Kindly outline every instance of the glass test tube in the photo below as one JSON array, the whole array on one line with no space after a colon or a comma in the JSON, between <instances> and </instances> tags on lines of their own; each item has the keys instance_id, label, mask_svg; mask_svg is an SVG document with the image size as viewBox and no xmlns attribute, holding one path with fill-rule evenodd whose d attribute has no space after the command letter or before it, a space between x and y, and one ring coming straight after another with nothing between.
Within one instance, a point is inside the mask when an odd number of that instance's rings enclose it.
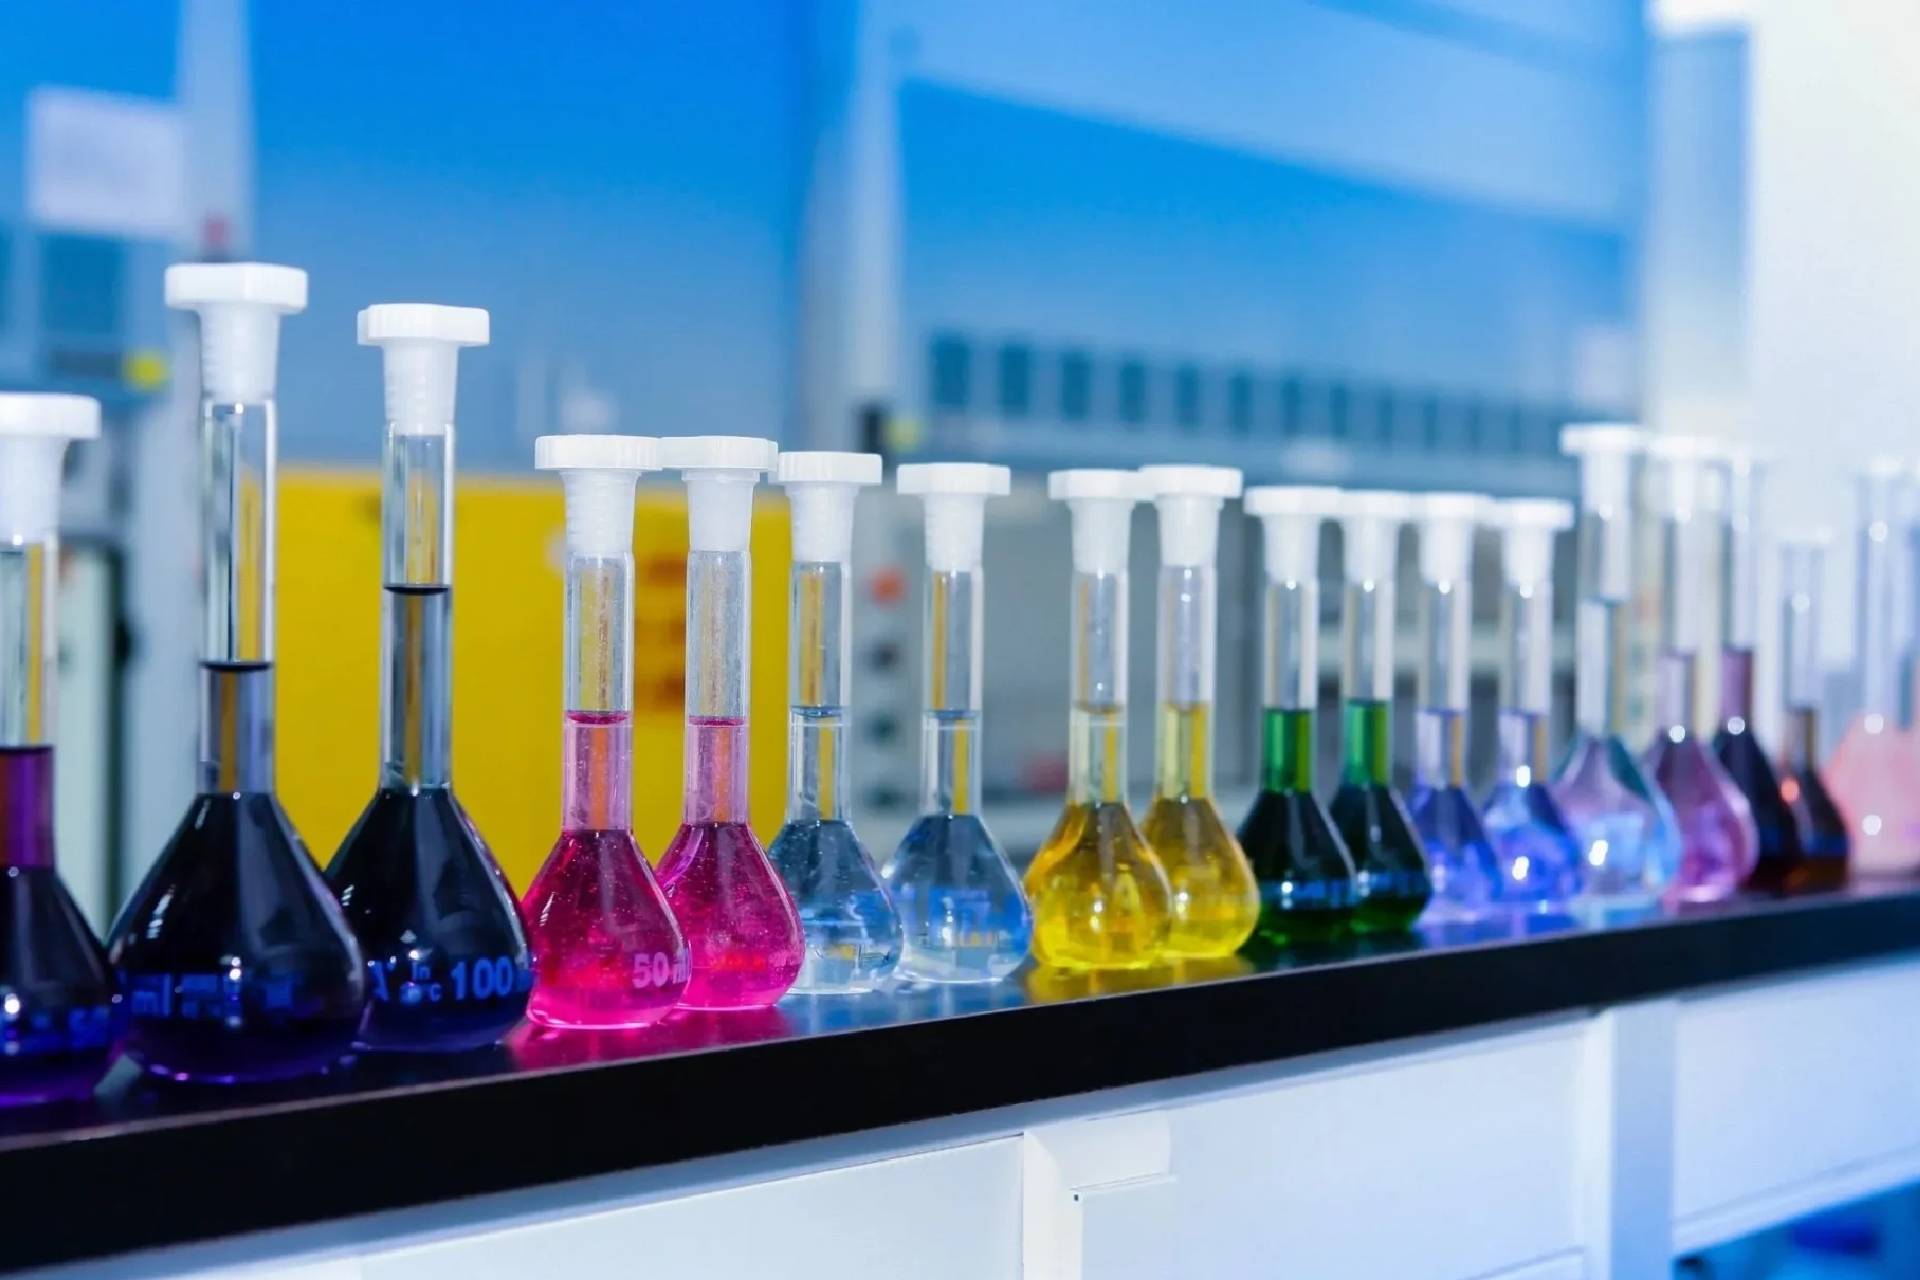
<instances>
[{"instance_id":1,"label":"glass test tube","mask_svg":"<svg viewBox=\"0 0 1920 1280\"><path fill-rule=\"evenodd\" d=\"M536 444L536 468L559 471L570 517L563 574L563 740L562 829L569 831L625 831L631 829L633 669L633 604L635 569L631 545L633 494L638 474L655 466L656 442L649 437L583 436L542 437Z\"/></svg>"},{"instance_id":2,"label":"glass test tube","mask_svg":"<svg viewBox=\"0 0 1920 1280\"><path fill-rule=\"evenodd\" d=\"M1813 767L1820 754L1819 714L1823 699L1820 642L1820 614L1829 537L1820 531L1782 540L1781 666L1783 701L1786 714L1783 757L1793 769Z\"/></svg>"},{"instance_id":3,"label":"glass test tube","mask_svg":"<svg viewBox=\"0 0 1920 1280\"><path fill-rule=\"evenodd\" d=\"M1909 491L1905 466L1895 459L1880 459L1871 464L1859 479L1861 514L1857 542L1856 636L1859 647L1860 713L1869 724L1891 723L1898 713L1897 635L1898 555L1895 539Z\"/></svg>"},{"instance_id":4,"label":"glass test tube","mask_svg":"<svg viewBox=\"0 0 1920 1280\"><path fill-rule=\"evenodd\" d=\"M790 821L831 821L844 819L846 808L848 674L851 669L851 598L849 590L852 508L857 486L878 483L881 463L877 455L786 455L782 456L782 479L794 510L795 545L790 575L790 605L793 633L789 646L789 780L786 818ZM809 470L789 471L787 462L805 456L860 459L861 467L833 473L858 476L850 480L809 480Z\"/></svg>"},{"instance_id":5,"label":"glass test tube","mask_svg":"<svg viewBox=\"0 0 1920 1280\"><path fill-rule=\"evenodd\" d=\"M1155 788L1156 797L1207 799L1213 786L1213 710L1216 682L1218 608L1217 559L1219 514L1225 500L1240 496L1242 477L1238 469L1207 466L1149 466L1141 470L1159 517L1161 558L1156 607L1157 718Z\"/></svg>"},{"instance_id":6,"label":"glass test tube","mask_svg":"<svg viewBox=\"0 0 1920 1280\"><path fill-rule=\"evenodd\" d=\"M1398 535L1410 507L1407 495L1384 492L1348 492L1343 514L1345 583L1343 626L1343 684L1345 743L1343 780L1357 784L1392 785L1391 712L1394 678L1394 630Z\"/></svg>"},{"instance_id":7,"label":"glass test tube","mask_svg":"<svg viewBox=\"0 0 1920 1280\"><path fill-rule=\"evenodd\" d=\"M1576 727L1597 740L1620 735L1625 725L1628 602L1631 592L1634 512L1632 495L1647 437L1636 427L1613 424L1569 427L1562 432L1562 450L1581 459L1581 502L1576 535Z\"/></svg>"},{"instance_id":8,"label":"glass test tube","mask_svg":"<svg viewBox=\"0 0 1920 1280\"><path fill-rule=\"evenodd\" d=\"M1500 615L1501 655L1498 692L1500 776L1522 787L1545 782L1549 771L1548 752L1551 712L1553 651L1553 540L1556 533L1573 526L1573 512L1570 504L1548 499L1509 501L1498 506L1503 529L1503 590Z\"/></svg>"},{"instance_id":9,"label":"glass test tube","mask_svg":"<svg viewBox=\"0 0 1920 1280\"><path fill-rule=\"evenodd\" d=\"M1301 487L1248 490L1246 510L1262 519L1265 565L1263 589L1261 691L1263 714L1261 746L1261 786L1277 792L1312 792L1315 772L1315 715L1319 698L1319 654L1320 614L1319 553L1321 524L1340 512L1341 493L1338 489Z\"/></svg>"},{"instance_id":10,"label":"glass test tube","mask_svg":"<svg viewBox=\"0 0 1920 1280\"><path fill-rule=\"evenodd\" d=\"M1114 497L1074 500L1075 554L1070 590L1070 711L1068 803L1094 806L1126 803L1128 682L1129 578L1126 556L1127 530L1136 495L1133 475L1123 472L1057 472L1054 477L1094 477L1115 483ZM1085 490L1055 486L1056 498Z\"/></svg>"},{"instance_id":11,"label":"glass test tube","mask_svg":"<svg viewBox=\"0 0 1920 1280\"><path fill-rule=\"evenodd\" d=\"M1724 455L1720 479L1725 486L1721 546L1721 617L1720 720L1735 732L1750 732L1753 720L1754 662L1760 624L1760 580L1761 532L1758 513L1764 466L1750 451L1735 448Z\"/></svg>"},{"instance_id":12,"label":"glass test tube","mask_svg":"<svg viewBox=\"0 0 1920 1280\"><path fill-rule=\"evenodd\" d=\"M1708 623L1708 610L1716 589L1709 573L1716 519L1710 505L1714 445L1699 437L1662 435L1655 437L1650 450L1657 461L1662 497L1660 507L1661 605L1655 712L1660 732L1692 733L1696 705L1699 656Z\"/></svg>"},{"instance_id":13,"label":"glass test tube","mask_svg":"<svg viewBox=\"0 0 1920 1280\"><path fill-rule=\"evenodd\" d=\"M1421 643L1417 683L1416 778L1427 788L1464 787L1472 611L1471 582L1472 541L1486 501L1478 495L1462 493L1432 493L1420 499Z\"/></svg>"},{"instance_id":14,"label":"glass test tube","mask_svg":"<svg viewBox=\"0 0 1920 1280\"><path fill-rule=\"evenodd\" d=\"M963 540L951 548L953 554L932 555L937 545L944 553L951 537L947 526L960 524L967 517L939 495L929 495L926 512L929 559L924 597L925 701L922 718L920 812L928 813L978 814L980 806L981 708L984 582L977 541L968 556Z\"/></svg>"}]
</instances>

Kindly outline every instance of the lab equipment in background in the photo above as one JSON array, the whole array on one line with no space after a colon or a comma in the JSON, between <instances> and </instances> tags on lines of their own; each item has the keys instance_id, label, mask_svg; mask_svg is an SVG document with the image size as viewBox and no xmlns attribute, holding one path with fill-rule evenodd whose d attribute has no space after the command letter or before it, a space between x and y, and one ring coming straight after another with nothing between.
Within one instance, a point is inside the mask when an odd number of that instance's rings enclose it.
<instances>
[{"instance_id":1,"label":"lab equipment in background","mask_svg":"<svg viewBox=\"0 0 1920 1280\"><path fill-rule=\"evenodd\" d=\"M527 1016L550 1027L606 1029L642 1027L661 1019L678 1002L689 982L689 948L665 897L631 831L634 587L632 532L636 477L657 467L657 442L651 438L613 435L541 436L535 443L535 468L559 473L565 502L562 818L560 835L522 901L533 951L534 983Z\"/></svg>"},{"instance_id":2,"label":"lab equipment in background","mask_svg":"<svg viewBox=\"0 0 1920 1280\"><path fill-rule=\"evenodd\" d=\"M687 561L685 666L686 734L683 821L661 859L658 878L688 940L692 974L681 1002L691 1008L714 1010L757 1008L773 1004L794 984L805 957L805 944L793 902L750 827L748 808L748 656L751 511L755 484L775 466L777 449L771 440L731 435L663 438L659 451L663 467L680 471L687 488L690 542Z\"/></svg>"},{"instance_id":3,"label":"lab equipment in background","mask_svg":"<svg viewBox=\"0 0 1920 1280\"><path fill-rule=\"evenodd\" d=\"M308 280L302 270L260 263L176 264L165 273L167 305L197 311L200 317L203 618L199 794L146 877L125 904L111 933L110 955L125 989L131 1015L126 1052L148 1071L172 1078L227 1082L285 1077L327 1069L350 1051L368 996L362 956L339 907L274 793L273 641L276 472L276 357L280 318L305 308Z\"/></svg>"},{"instance_id":4,"label":"lab equipment in background","mask_svg":"<svg viewBox=\"0 0 1920 1280\"><path fill-rule=\"evenodd\" d=\"M1856 870L1871 874L1906 874L1920 869L1920 758L1912 737L1898 726L1895 617L1898 565L1895 539L1909 492L1908 468L1900 460L1874 459L1859 477L1860 517L1855 633L1859 656L1859 706L1824 771L1830 792L1848 823L1852 864Z\"/></svg>"},{"instance_id":5,"label":"lab equipment in background","mask_svg":"<svg viewBox=\"0 0 1920 1280\"><path fill-rule=\"evenodd\" d=\"M1785 891L1797 880L1804 857L1800 821L1786 797L1771 758L1758 741L1754 725L1754 659L1758 645L1763 517L1759 511L1763 464L1744 446L1722 446L1716 459L1715 478L1723 488L1720 557L1721 650L1719 725L1712 740L1713 753L1748 803L1757 843L1754 866L1745 883L1753 889Z\"/></svg>"},{"instance_id":6,"label":"lab equipment in background","mask_svg":"<svg viewBox=\"0 0 1920 1280\"><path fill-rule=\"evenodd\" d=\"M1142 498L1154 501L1159 523L1160 567L1156 603L1156 710L1154 795L1140 829L1167 874L1173 895L1167 953L1176 958L1220 957L1234 954L1251 934L1259 915L1259 894L1249 860L1222 820L1213 798L1218 599L1217 572L1220 511L1225 500L1241 495L1242 472L1222 466L1156 466L1141 467ZM1126 561L1119 563L1123 589ZM1124 605L1119 626L1126 626Z\"/></svg>"},{"instance_id":7,"label":"lab equipment in background","mask_svg":"<svg viewBox=\"0 0 1920 1280\"><path fill-rule=\"evenodd\" d=\"M1569 503L1550 499L1518 499L1495 504L1489 521L1501 530L1504 585L1500 618L1502 653L1499 677L1497 777L1482 810L1482 821L1497 858L1502 878L1501 896L1510 906L1554 910L1580 891L1584 861L1581 848L1548 786L1553 656L1553 554L1555 534L1573 527L1573 509Z\"/></svg>"},{"instance_id":8,"label":"lab equipment in background","mask_svg":"<svg viewBox=\"0 0 1920 1280\"><path fill-rule=\"evenodd\" d=\"M880 870L904 926L900 975L935 982L992 982L1006 976L1026 957L1034 920L1010 864L980 817L982 637L984 592L981 558L985 499L1010 492L1008 468L984 463L920 463L900 466L896 476L897 492L925 499L927 576L925 598L926 695L922 723L922 777L920 813Z\"/></svg>"},{"instance_id":9,"label":"lab equipment in background","mask_svg":"<svg viewBox=\"0 0 1920 1280\"><path fill-rule=\"evenodd\" d=\"M1581 493L1577 548L1575 728L1551 782L1553 796L1580 845L1583 866L1580 904L1589 912L1635 911L1651 904L1665 888L1679 866L1679 838L1671 807L1622 739L1626 683L1628 605L1631 589L1635 514L1634 489L1647 435L1628 424L1603 423L1568 426L1561 433L1561 451L1579 460Z\"/></svg>"},{"instance_id":10,"label":"lab equipment in background","mask_svg":"<svg viewBox=\"0 0 1920 1280\"><path fill-rule=\"evenodd\" d=\"M805 937L806 957L792 990L809 993L868 992L892 973L901 950L901 925L874 864L848 818L847 762L851 619L850 569L855 504L860 488L880 482L883 462L877 453L787 452L778 457L777 481L785 487L791 511L793 555L791 573L789 782L785 823L768 848L768 857L792 896Z\"/></svg>"},{"instance_id":11,"label":"lab equipment in background","mask_svg":"<svg viewBox=\"0 0 1920 1280\"><path fill-rule=\"evenodd\" d=\"M1261 900L1256 938L1271 946L1325 942L1350 930L1358 900L1354 866L1346 845L1314 791L1316 710L1319 696L1318 644L1320 620L1318 566L1321 525L1341 512L1340 490L1314 487L1261 487L1246 490L1245 510L1261 520L1265 559L1261 673L1262 722L1259 791L1237 835L1254 869Z\"/></svg>"},{"instance_id":12,"label":"lab equipment in background","mask_svg":"<svg viewBox=\"0 0 1920 1280\"><path fill-rule=\"evenodd\" d=\"M1134 471L1090 470L1055 471L1048 476L1049 497L1068 503L1072 521L1073 571L1070 595L1069 773L1064 811L1027 870L1025 884L1034 917L1033 950L1040 964L1077 969L1141 968L1161 961L1167 949L1173 906L1167 873L1135 825L1126 798L1128 563L1131 512L1145 490Z\"/></svg>"},{"instance_id":13,"label":"lab equipment in background","mask_svg":"<svg viewBox=\"0 0 1920 1280\"><path fill-rule=\"evenodd\" d=\"M1394 670L1394 606L1398 535L1402 523L1413 513L1413 498L1401 492L1346 492L1341 500L1345 564L1343 694L1344 766L1329 812L1353 859L1360 901L1354 924L1363 932L1392 932L1409 928L1427 907L1432 891L1424 851L1401 797L1392 784L1391 724Z\"/></svg>"},{"instance_id":14,"label":"lab equipment in background","mask_svg":"<svg viewBox=\"0 0 1920 1280\"><path fill-rule=\"evenodd\" d=\"M1712 508L1711 472L1718 445L1701 437L1661 435L1651 441L1659 499L1662 577L1660 650L1657 661L1656 734L1643 756L1642 766L1666 797L1676 820L1682 851L1677 873L1668 886L1668 895L1680 901L1713 901L1732 895L1756 867L1758 843L1751 807L1694 727L1699 658L1714 590L1711 570L1717 521Z\"/></svg>"},{"instance_id":15,"label":"lab equipment in background","mask_svg":"<svg viewBox=\"0 0 1920 1280\"><path fill-rule=\"evenodd\" d=\"M1488 499L1469 493L1429 493L1418 500L1422 595L1420 605L1421 633L1414 785L1408 798L1408 809L1425 848L1433 895L1429 921L1474 919L1490 911L1500 896L1502 873L1465 780L1472 611L1471 580L1473 539Z\"/></svg>"},{"instance_id":16,"label":"lab equipment in background","mask_svg":"<svg viewBox=\"0 0 1920 1280\"><path fill-rule=\"evenodd\" d=\"M451 787L451 671L455 397L459 347L486 344L490 318L484 309L391 303L359 312L359 342L382 348L387 423L383 448L381 762L377 791L325 871L366 958L370 997L358 1047L408 1052L455 1051L489 1045L522 1019L532 984L531 954L510 885Z\"/></svg>"},{"instance_id":17,"label":"lab equipment in background","mask_svg":"<svg viewBox=\"0 0 1920 1280\"><path fill-rule=\"evenodd\" d=\"M113 1060L122 1019L119 996L106 953L56 871L54 779L55 689L58 649L55 615L59 575L58 510L63 462L69 442L99 437L100 404L87 396L0 393L0 921L0 1102L2 1106L86 1096Z\"/></svg>"},{"instance_id":18,"label":"lab equipment in background","mask_svg":"<svg viewBox=\"0 0 1920 1280\"><path fill-rule=\"evenodd\" d=\"M1783 797L1795 817L1804 858L1785 887L1790 890L1826 890L1841 887L1846 882L1850 849L1849 826L1829 793L1819 765L1822 668L1819 635L1829 532L1815 530L1781 539L1782 593L1782 678L1786 719L1778 772Z\"/></svg>"}]
</instances>

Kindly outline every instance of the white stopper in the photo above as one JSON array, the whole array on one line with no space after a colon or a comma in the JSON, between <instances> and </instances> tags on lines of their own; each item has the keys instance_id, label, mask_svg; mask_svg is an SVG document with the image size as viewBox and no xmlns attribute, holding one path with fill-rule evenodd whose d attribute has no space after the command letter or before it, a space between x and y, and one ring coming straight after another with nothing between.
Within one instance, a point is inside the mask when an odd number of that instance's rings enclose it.
<instances>
[{"instance_id":1,"label":"white stopper","mask_svg":"<svg viewBox=\"0 0 1920 1280\"><path fill-rule=\"evenodd\" d=\"M0 540L36 540L56 533L64 454L69 441L98 438L100 430L100 405L94 398L68 394L0 393Z\"/></svg>"},{"instance_id":2,"label":"white stopper","mask_svg":"<svg viewBox=\"0 0 1920 1280\"><path fill-rule=\"evenodd\" d=\"M1074 571L1087 574L1115 574L1127 572L1132 508L1144 496L1141 479L1135 472L1109 469L1076 469L1051 472L1048 477L1048 497L1068 503L1071 512Z\"/></svg>"},{"instance_id":3,"label":"white stopper","mask_svg":"<svg viewBox=\"0 0 1920 1280\"><path fill-rule=\"evenodd\" d=\"M1572 504L1561 500L1529 498L1494 503L1488 521L1501 530L1505 581L1516 586L1530 586L1551 580L1554 536L1572 527L1574 518Z\"/></svg>"},{"instance_id":4,"label":"white stopper","mask_svg":"<svg viewBox=\"0 0 1920 1280\"><path fill-rule=\"evenodd\" d=\"M698 552L738 552L747 550L750 539L753 490L761 476L775 469L778 451L774 441L758 437L716 436L664 437L660 442L660 466L681 472L688 491L690 550Z\"/></svg>"},{"instance_id":5,"label":"white stopper","mask_svg":"<svg viewBox=\"0 0 1920 1280\"><path fill-rule=\"evenodd\" d=\"M1344 554L1345 576L1349 582L1391 581L1395 573L1399 530L1402 523L1414 514L1415 500L1412 494L1390 491L1343 491L1341 519L1345 541Z\"/></svg>"},{"instance_id":6,"label":"white stopper","mask_svg":"<svg viewBox=\"0 0 1920 1280\"><path fill-rule=\"evenodd\" d=\"M923 497L926 511L926 553L928 567L937 572L968 572L981 564L985 499L1010 493L1010 470L1005 466L981 463L922 463L902 465L896 473L896 489L901 495Z\"/></svg>"},{"instance_id":7,"label":"white stopper","mask_svg":"<svg viewBox=\"0 0 1920 1280\"><path fill-rule=\"evenodd\" d=\"M387 421L401 434L445 434L454 423L458 351L461 347L487 345L491 318L485 309L424 304L378 304L358 313L358 343L382 348Z\"/></svg>"},{"instance_id":8,"label":"white stopper","mask_svg":"<svg viewBox=\"0 0 1920 1280\"><path fill-rule=\"evenodd\" d=\"M1631 503L1632 461L1646 449L1647 433L1637 426L1621 423L1569 424L1560 434L1560 447L1563 454L1580 459L1582 507L1611 512L1624 511Z\"/></svg>"},{"instance_id":9,"label":"white stopper","mask_svg":"<svg viewBox=\"0 0 1920 1280\"><path fill-rule=\"evenodd\" d=\"M1261 486L1245 490L1244 509L1262 522L1265 573L1270 582L1310 582L1317 577L1321 524L1342 514L1344 494L1338 488L1310 486Z\"/></svg>"},{"instance_id":10,"label":"white stopper","mask_svg":"<svg viewBox=\"0 0 1920 1280\"><path fill-rule=\"evenodd\" d=\"M1238 468L1195 465L1149 465L1138 470L1148 496L1155 502L1159 523L1162 564L1195 567L1212 566L1217 560L1219 514L1224 500L1241 496L1243 475Z\"/></svg>"},{"instance_id":11,"label":"white stopper","mask_svg":"<svg viewBox=\"0 0 1920 1280\"><path fill-rule=\"evenodd\" d=\"M651 437L579 434L542 436L535 440L535 469L560 472L565 505L568 551L584 556L617 556L631 553L635 484L640 473L658 469L658 441Z\"/></svg>"},{"instance_id":12,"label":"white stopper","mask_svg":"<svg viewBox=\"0 0 1920 1280\"><path fill-rule=\"evenodd\" d=\"M778 456L775 480L786 488L791 511L793 560L800 562L845 563L851 560L853 520L858 489L879 483L882 475L882 459L878 454L828 451L783 452Z\"/></svg>"},{"instance_id":13,"label":"white stopper","mask_svg":"<svg viewBox=\"0 0 1920 1280\"><path fill-rule=\"evenodd\" d=\"M1717 482L1716 470L1726 456L1723 444L1706 436L1663 434L1653 436L1647 446L1648 452L1659 466L1662 482L1659 486L1659 511L1666 516L1683 520L1716 509L1722 497Z\"/></svg>"},{"instance_id":14,"label":"white stopper","mask_svg":"<svg viewBox=\"0 0 1920 1280\"><path fill-rule=\"evenodd\" d=\"M1483 495L1461 492L1434 492L1421 495L1418 501L1420 528L1420 563L1423 580L1431 583L1464 581L1470 576L1474 531L1486 516L1489 500Z\"/></svg>"},{"instance_id":15,"label":"white stopper","mask_svg":"<svg viewBox=\"0 0 1920 1280\"><path fill-rule=\"evenodd\" d=\"M276 383L279 324L282 316L303 311L307 303L307 273L297 268L263 263L185 263L167 267L164 279L165 302L171 308L196 311L200 318L202 395L223 403L252 403L272 397Z\"/></svg>"}]
</instances>

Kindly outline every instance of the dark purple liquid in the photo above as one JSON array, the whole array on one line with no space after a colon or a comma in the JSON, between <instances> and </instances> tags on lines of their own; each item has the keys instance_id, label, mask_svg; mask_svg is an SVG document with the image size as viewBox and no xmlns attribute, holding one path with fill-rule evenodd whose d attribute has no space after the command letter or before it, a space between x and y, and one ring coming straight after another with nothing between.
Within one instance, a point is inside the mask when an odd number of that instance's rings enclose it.
<instances>
[{"instance_id":1,"label":"dark purple liquid","mask_svg":"<svg viewBox=\"0 0 1920 1280\"><path fill-rule=\"evenodd\" d=\"M8 994L0 1009L0 1106L84 1096L89 1093L116 1055L121 1022L120 1002L106 955L51 866L0 867L0 988Z\"/></svg>"},{"instance_id":2,"label":"dark purple liquid","mask_svg":"<svg viewBox=\"0 0 1920 1280\"><path fill-rule=\"evenodd\" d=\"M1784 794L1773 765L1749 729L1720 728L1712 744L1717 757L1750 805L1758 839L1758 859L1745 887L1766 892L1788 892L1794 888L1806 856L1800 822Z\"/></svg>"},{"instance_id":3,"label":"dark purple liquid","mask_svg":"<svg viewBox=\"0 0 1920 1280\"><path fill-rule=\"evenodd\" d=\"M51 745L0 746L0 867L51 867L54 861L53 838L53 810L54 754Z\"/></svg>"}]
</instances>

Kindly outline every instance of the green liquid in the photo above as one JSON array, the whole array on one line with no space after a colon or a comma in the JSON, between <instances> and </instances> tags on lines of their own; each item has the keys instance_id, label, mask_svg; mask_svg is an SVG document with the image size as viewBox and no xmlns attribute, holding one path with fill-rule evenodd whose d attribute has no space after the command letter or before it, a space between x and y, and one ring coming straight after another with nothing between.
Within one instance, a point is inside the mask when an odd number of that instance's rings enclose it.
<instances>
[{"instance_id":1,"label":"green liquid","mask_svg":"<svg viewBox=\"0 0 1920 1280\"><path fill-rule=\"evenodd\" d=\"M1352 860L1325 809L1314 795L1314 711L1305 709L1266 708L1263 715L1261 788L1237 836L1253 867L1262 899L1254 943L1275 946L1328 942L1352 932L1359 899Z\"/></svg>"},{"instance_id":2,"label":"green liquid","mask_svg":"<svg viewBox=\"0 0 1920 1280\"><path fill-rule=\"evenodd\" d=\"M1344 710L1345 744L1342 778L1328 811L1353 860L1361 898L1354 925L1359 932L1400 932L1409 928L1425 909L1432 893L1424 851L1403 802L1391 784L1391 704L1384 700L1349 699Z\"/></svg>"}]
</instances>

